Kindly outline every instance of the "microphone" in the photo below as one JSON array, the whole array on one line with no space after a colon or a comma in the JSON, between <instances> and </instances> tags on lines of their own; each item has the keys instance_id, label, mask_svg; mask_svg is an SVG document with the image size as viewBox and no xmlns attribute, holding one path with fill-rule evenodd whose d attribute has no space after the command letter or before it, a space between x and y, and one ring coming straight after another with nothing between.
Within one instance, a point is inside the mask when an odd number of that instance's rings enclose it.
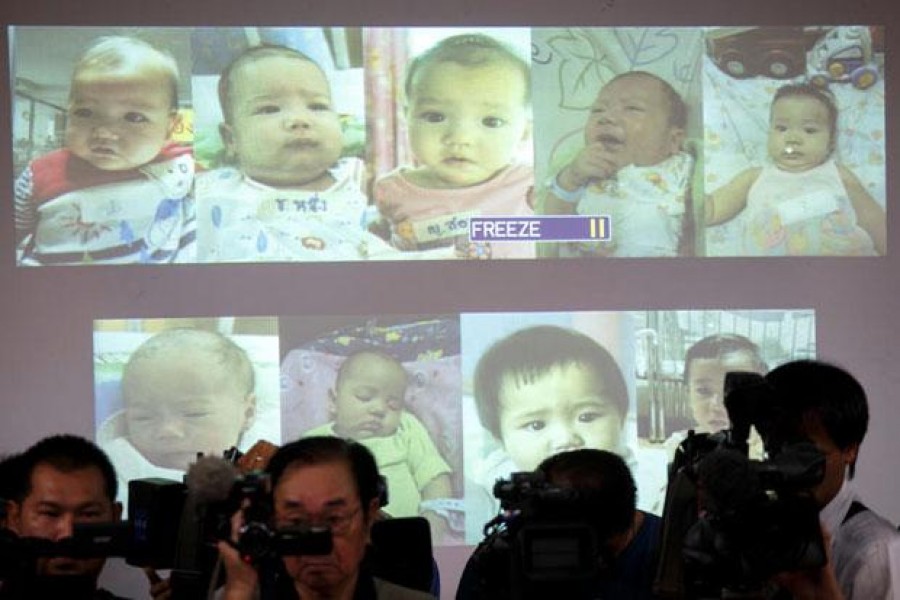
<instances>
[{"instance_id":1,"label":"microphone","mask_svg":"<svg viewBox=\"0 0 900 600\"><path fill-rule=\"evenodd\" d=\"M233 486L238 477L238 472L232 463L224 459L212 456L201 456L189 467L185 476L185 483L188 491L179 526L178 539L173 570L170 577L172 594L172 600L190 600L207 596L209 583L215 569L217 552L211 540L222 533L227 523L218 523L220 515L228 511L219 510L230 498Z\"/></svg>"},{"instance_id":2,"label":"microphone","mask_svg":"<svg viewBox=\"0 0 900 600\"><path fill-rule=\"evenodd\" d=\"M185 479L189 495L197 505L206 505L225 501L229 499L234 484L239 476L239 472L233 464L225 459L212 456L202 456L188 468Z\"/></svg>"}]
</instances>

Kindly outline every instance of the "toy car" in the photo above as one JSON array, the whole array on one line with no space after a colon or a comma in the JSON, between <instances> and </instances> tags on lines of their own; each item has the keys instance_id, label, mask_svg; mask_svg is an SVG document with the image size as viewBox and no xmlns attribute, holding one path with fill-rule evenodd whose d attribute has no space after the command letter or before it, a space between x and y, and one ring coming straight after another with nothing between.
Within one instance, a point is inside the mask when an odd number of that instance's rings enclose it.
<instances>
[{"instance_id":1,"label":"toy car","mask_svg":"<svg viewBox=\"0 0 900 600\"><path fill-rule=\"evenodd\" d=\"M845 27L835 27L822 36L814 45L810 52L809 65L811 83L823 87L832 82L848 82L858 89L867 89L878 81L878 70L872 60L872 42L870 30L862 26L849 26Z\"/></svg>"},{"instance_id":2,"label":"toy car","mask_svg":"<svg viewBox=\"0 0 900 600\"><path fill-rule=\"evenodd\" d=\"M707 53L716 65L724 72L733 77L742 79L760 75L777 79L789 79L803 75L806 71L806 53L821 33L812 33L801 27L756 27L752 28L725 28L708 31L706 37Z\"/></svg>"}]
</instances>

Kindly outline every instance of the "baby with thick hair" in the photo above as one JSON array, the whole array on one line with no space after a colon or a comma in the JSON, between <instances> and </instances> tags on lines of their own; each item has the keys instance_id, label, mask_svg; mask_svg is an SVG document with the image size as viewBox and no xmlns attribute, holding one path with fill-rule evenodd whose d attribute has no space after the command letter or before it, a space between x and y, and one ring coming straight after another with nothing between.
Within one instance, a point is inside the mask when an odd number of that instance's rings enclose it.
<instances>
[{"instance_id":1,"label":"baby with thick hair","mask_svg":"<svg viewBox=\"0 0 900 600\"><path fill-rule=\"evenodd\" d=\"M172 477L184 472L200 453L217 456L230 447L239 445L243 434L255 419L256 405L254 368L245 351L228 337L217 332L195 329L170 329L159 333L145 341L130 356L122 372L121 391L124 410L102 426L98 436L101 445L114 462L120 477L127 484L128 479L155 475Z\"/></svg>"},{"instance_id":2,"label":"baby with thick hair","mask_svg":"<svg viewBox=\"0 0 900 600\"><path fill-rule=\"evenodd\" d=\"M340 364L333 390L329 394L329 407L334 420L304 433L302 437L328 435L352 439L366 446L375 456L379 469L388 481L389 502L384 511L395 517L422 515L430 521L436 542L443 537L447 524L438 503L428 502L449 498L453 495L450 467L441 455L421 421L404 407L409 375L400 362L382 351L368 349L351 354Z\"/></svg>"},{"instance_id":3,"label":"baby with thick hair","mask_svg":"<svg viewBox=\"0 0 900 600\"><path fill-rule=\"evenodd\" d=\"M584 129L584 146L575 157L547 182L544 211L550 214L608 215L611 219L611 241L562 245L560 254L568 256L665 257L686 253L687 240L683 240L685 214L693 165L693 158L682 149L687 123L687 108L682 98L668 82L649 72L631 71L615 76L599 90Z\"/></svg>"},{"instance_id":4,"label":"baby with thick hair","mask_svg":"<svg viewBox=\"0 0 900 600\"><path fill-rule=\"evenodd\" d=\"M629 402L626 382L613 356L593 338L572 329L551 325L537 325L516 331L494 343L478 360L473 377L474 399L479 421L499 446L470 466L467 494L467 540L473 542L481 539L483 522L496 515L498 505L491 492L495 481L517 471L533 471L543 460L560 452L584 448L594 448L612 451L633 462L633 456L627 445L623 430Z\"/></svg>"},{"instance_id":5,"label":"baby with thick hair","mask_svg":"<svg viewBox=\"0 0 900 600\"><path fill-rule=\"evenodd\" d=\"M330 84L323 69L309 57L289 47L262 44L245 50L226 67L219 80L218 92L223 118L219 130L227 155L237 166L217 169L197 178L199 259L212 262L365 259L374 251L388 249L376 236L368 234L363 227L367 198L364 192L366 167L358 157L342 157L343 139L340 117L334 109Z\"/></svg>"},{"instance_id":6,"label":"baby with thick hair","mask_svg":"<svg viewBox=\"0 0 900 600\"><path fill-rule=\"evenodd\" d=\"M743 253L752 256L816 255L844 256L884 254L886 249L886 222L884 209L874 200L853 172L833 158L837 142L838 109L830 92L809 84L787 84L777 91L771 104L767 148L770 164L745 170L706 198L705 217L707 226L723 223L744 212Z\"/></svg>"},{"instance_id":7,"label":"baby with thick hair","mask_svg":"<svg viewBox=\"0 0 900 600\"><path fill-rule=\"evenodd\" d=\"M117 36L97 39L77 60L72 77L66 116L65 147L32 160L15 183L15 218L17 239L21 241L19 260L24 265L96 263L151 263L186 262L194 260L194 211L192 195L194 164L190 148L175 145L170 139L179 121L177 94L178 66L171 56L136 38Z\"/></svg>"},{"instance_id":8,"label":"baby with thick hair","mask_svg":"<svg viewBox=\"0 0 900 600\"><path fill-rule=\"evenodd\" d=\"M402 167L376 180L373 192L377 208L389 224L392 244L402 250L420 250L456 245L460 255L470 258L526 258L535 256L534 244L528 243L510 243L476 246L467 244L468 218L474 215L525 216L533 214L531 203L533 172L530 166L518 163L517 156L531 134L531 97L529 64L503 43L483 34L465 34L446 38L412 60L408 66L404 86L409 139L416 165Z\"/></svg>"},{"instance_id":9,"label":"baby with thick hair","mask_svg":"<svg viewBox=\"0 0 900 600\"><path fill-rule=\"evenodd\" d=\"M622 429L628 407L628 394L624 378L613 356L591 337L570 329L548 325L541 325L520 330L495 343L479 358L474 375L474 395L480 423L500 444L517 471L532 471L544 459L561 451L584 447L604 449L624 453Z\"/></svg>"}]
</instances>

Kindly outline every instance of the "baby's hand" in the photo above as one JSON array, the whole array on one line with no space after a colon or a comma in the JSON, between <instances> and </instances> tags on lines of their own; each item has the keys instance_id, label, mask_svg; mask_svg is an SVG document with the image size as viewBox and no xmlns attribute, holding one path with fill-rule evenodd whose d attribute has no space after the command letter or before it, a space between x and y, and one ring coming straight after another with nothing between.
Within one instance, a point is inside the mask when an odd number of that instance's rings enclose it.
<instances>
[{"instance_id":1,"label":"baby's hand","mask_svg":"<svg viewBox=\"0 0 900 600\"><path fill-rule=\"evenodd\" d=\"M560 172L559 179L560 185L573 190L587 185L595 181L611 178L617 171L618 167L612 155L602 143L597 142L589 144L583 148L572 162Z\"/></svg>"}]
</instances>

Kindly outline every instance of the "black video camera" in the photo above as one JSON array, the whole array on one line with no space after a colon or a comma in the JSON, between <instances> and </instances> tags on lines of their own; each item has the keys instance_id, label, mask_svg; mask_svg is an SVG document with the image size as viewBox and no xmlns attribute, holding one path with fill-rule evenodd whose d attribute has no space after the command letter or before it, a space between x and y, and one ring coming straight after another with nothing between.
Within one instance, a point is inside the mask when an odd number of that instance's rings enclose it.
<instances>
[{"instance_id":1,"label":"black video camera","mask_svg":"<svg viewBox=\"0 0 900 600\"><path fill-rule=\"evenodd\" d=\"M726 375L725 404L732 427L713 434L689 434L677 451L670 469L663 523L662 553L656 583L656 591L660 597L716 598L731 594L751 594L766 587L771 577L779 572L821 567L826 560L816 504L810 490L824 478L824 457L812 443L794 436L796 425L783 409L783 403L764 377L754 373L732 372ZM751 460L748 455L751 427L758 431L765 448L766 460Z\"/></svg>"},{"instance_id":2,"label":"black video camera","mask_svg":"<svg viewBox=\"0 0 900 600\"><path fill-rule=\"evenodd\" d=\"M604 528L597 521L601 510L579 491L560 487L547 482L541 473L522 472L512 474L509 480L497 480L493 492L501 504L501 513L485 526L485 538L474 552L471 561L471 568L476 574L476 597L487 599L534 600L555 596L576 600L596 597L596 581L606 572L608 565L598 533Z\"/></svg>"}]
</instances>

